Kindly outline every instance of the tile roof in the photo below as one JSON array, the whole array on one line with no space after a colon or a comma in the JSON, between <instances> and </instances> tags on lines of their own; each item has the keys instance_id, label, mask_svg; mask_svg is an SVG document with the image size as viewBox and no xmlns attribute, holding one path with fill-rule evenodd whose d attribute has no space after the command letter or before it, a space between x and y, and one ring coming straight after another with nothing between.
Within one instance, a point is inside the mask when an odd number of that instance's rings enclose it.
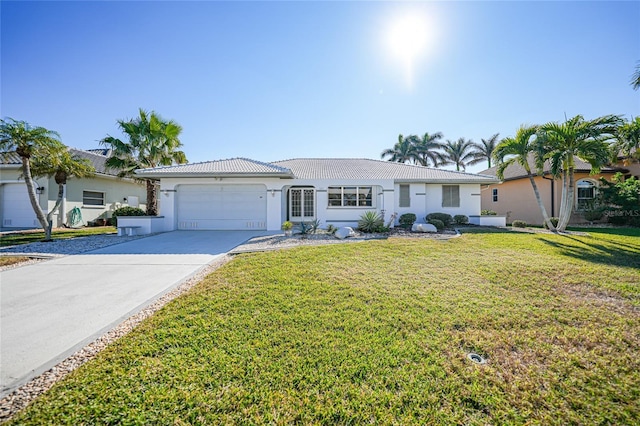
<instances>
[{"instance_id":1,"label":"tile roof","mask_svg":"<svg viewBox=\"0 0 640 426\"><path fill-rule=\"evenodd\" d=\"M106 161L108 157L88 151L73 148L69 148L70 153L75 156L89 160L98 174L116 176L118 172L115 170L106 167ZM10 152L0 152L0 165L5 165L18 166L22 164L20 156L14 151Z\"/></svg>"},{"instance_id":2,"label":"tile roof","mask_svg":"<svg viewBox=\"0 0 640 426\"><path fill-rule=\"evenodd\" d=\"M235 175L244 176L266 176L293 177L290 169L271 164L257 161L245 158L234 158L228 159L196 163L150 168L136 171L136 174L142 177L201 176L231 176Z\"/></svg>"},{"instance_id":3,"label":"tile roof","mask_svg":"<svg viewBox=\"0 0 640 426\"><path fill-rule=\"evenodd\" d=\"M504 181L519 179L528 177L525 169L520 164L514 163L508 167L504 172ZM591 165L588 163L576 157L575 160L575 172L584 172L588 173L591 172ZM600 173L614 173L620 171L626 172L626 169L618 167L603 167ZM497 176L497 166L494 166L479 173L481 174L493 176ZM534 175L536 169L535 162L532 153L528 158L529 167ZM546 161L543 170L544 174L550 174L551 167L549 161Z\"/></svg>"},{"instance_id":4,"label":"tile roof","mask_svg":"<svg viewBox=\"0 0 640 426\"><path fill-rule=\"evenodd\" d=\"M387 161L367 159L305 158L303 159L293 159L273 162L274 164L291 169L296 178L305 179L337 179L346 180L377 179L390 179L400 181L460 182L479 183L491 183L495 181L495 177L462 172L432 168L421 166Z\"/></svg>"}]
</instances>

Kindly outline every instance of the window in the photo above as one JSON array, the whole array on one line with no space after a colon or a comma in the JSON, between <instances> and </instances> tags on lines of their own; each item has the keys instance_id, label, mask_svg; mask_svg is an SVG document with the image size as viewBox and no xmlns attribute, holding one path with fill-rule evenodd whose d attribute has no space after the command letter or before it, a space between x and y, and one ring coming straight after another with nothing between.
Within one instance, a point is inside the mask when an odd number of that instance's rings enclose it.
<instances>
[{"instance_id":1,"label":"window","mask_svg":"<svg viewBox=\"0 0 640 426\"><path fill-rule=\"evenodd\" d=\"M442 185L442 207L460 207L459 185Z\"/></svg>"},{"instance_id":2,"label":"window","mask_svg":"<svg viewBox=\"0 0 640 426\"><path fill-rule=\"evenodd\" d=\"M410 207L410 185L406 184L402 184L398 186L400 190L399 197L399 207Z\"/></svg>"},{"instance_id":3,"label":"window","mask_svg":"<svg viewBox=\"0 0 640 426\"><path fill-rule=\"evenodd\" d=\"M369 207L373 206L373 200L372 187L344 186L346 187L328 187L328 203L329 207Z\"/></svg>"},{"instance_id":4,"label":"window","mask_svg":"<svg viewBox=\"0 0 640 426\"><path fill-rule=\"evenodd\" d=\"M312 188L293 188L289 190L289 216L290 220L298 221L311 220L315 217L315 190Z\"/></svg>"},{"instance_id":5,"label":"window","mask_svg":"<svg viewBox=\"0 0 640 426\"><path fill-rule=\"evenodd\" d=\"M498 189L496 188L494 189L492 189L492 201L494 202L498 202Z\"/></svg>"},{"instance_id":6,"label":"window","mask_svg":"<svg viewBox=\"0 0 640 426\"><path fill-rule=\"evenodd\" d=\"M596 193L596 188L595 183L589 180L579 180L577 183L577 205L578 209L585 209L589 208L594 201Z\"/></svg>"},{"instance_id":7,"label":"window","mask_svg":"<svg viewBox=\"0 0 640 426\"><path fill-rule=\"evenodd\" d=\"M105 196L104 192L92 191L83 191L83 205L90 206L105 206Z\"/></svg>"}]
</instances>

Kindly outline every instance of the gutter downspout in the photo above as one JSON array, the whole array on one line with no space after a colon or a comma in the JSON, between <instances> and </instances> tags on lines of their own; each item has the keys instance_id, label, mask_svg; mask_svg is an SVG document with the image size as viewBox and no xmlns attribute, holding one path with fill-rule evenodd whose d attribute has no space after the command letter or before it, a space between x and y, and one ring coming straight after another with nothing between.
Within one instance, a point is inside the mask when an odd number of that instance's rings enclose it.
<instances>
[{"instance_id":1,"label":"gutter downspout","mask_svg":"<svg viewBox=\"0 0 640 426\"><path fill-rule=\"evenodd\" d=\"M554 186L555 179L553 178L549 178L542 175L542 179L549 180L551 184L551 217L555 217L555 193L554 188L555 190L555 184Z\"/></svg>"}]
</instances>

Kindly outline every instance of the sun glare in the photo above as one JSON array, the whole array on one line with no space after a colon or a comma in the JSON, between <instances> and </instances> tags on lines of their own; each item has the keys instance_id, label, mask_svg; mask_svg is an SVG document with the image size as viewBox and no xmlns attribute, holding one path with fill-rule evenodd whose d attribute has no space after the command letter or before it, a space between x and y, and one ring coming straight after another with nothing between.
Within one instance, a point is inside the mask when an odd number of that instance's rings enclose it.
<instances>
[{"instance_id":1,"label":"sun glare","mask_svg":"<svg viewBox=\"0 0 640 426\"><path fill-rule=\"evenodd\" d=\"M400 67L405 75L406 82L409 86L413 86L414 75L419 61L426 52L429 46L430 38L428 22L425 17L417 13L407 14L395 17L390 23L386 33L386 42L387 48L395 64Z\"/></svg>"}]
</instances>

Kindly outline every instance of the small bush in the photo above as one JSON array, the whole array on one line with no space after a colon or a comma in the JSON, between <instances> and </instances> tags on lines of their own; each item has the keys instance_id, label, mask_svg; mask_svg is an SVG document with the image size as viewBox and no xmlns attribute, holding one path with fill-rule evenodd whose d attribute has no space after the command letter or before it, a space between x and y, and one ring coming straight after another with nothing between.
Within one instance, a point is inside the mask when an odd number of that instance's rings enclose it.
<instances>
[{"instance_id":1,"label":"small bush","mask_svg":"<svg viewBox=\"0 0 640 426\"><path fill-rule=\"evenodd\" d=\"M327 233L329 233L331 235L335 235L335 234L338 229L338 228L331 224L329 224L326 229Z\"/></svg>"},{"instance_id":2,"label":"small bush","mask_svg":"<svg viewBox=\"0 0 640 426\"><path fill-rule=\"evenodd\" d=\"M358 223L358 230L367 233L380 232L384 227L383 219L380 214L375 211L367 211L362 214Z\"/></svg>"},{"instance_id":3,"label":"small bush","mask_svg":"<svg viewBox=\"0 0 640 426\"><path fill-rule=\"evenodd\" d=\"M559 218L557 217L551 217L550 220L554 227L557 227L559 220ZM548 228L546 222L544 222L543 225L543 226L546 230Z\"/></svg>"},{"instance_id":4,"label":"small bush","mask_svg":"<svg viewBox=\"0 0 640 426\"><path fill-rule=\"evenodd\" d=\"M425 219L428 223L431 219L436 219L441 221L443 222L445 227L449 227L452 223L453 222L453 218L450 214L444 213L440 213L436 212L438 213L432 213L427 215Z\"/></svg>"},{"instance_id":5,"label":"small bush","mask_svg":"<svg viewBox=\"0 0 640 426\"><path fill-rule=\"evenodd\" d=\"M290 230L293 228L293 223L289 221L282 222L281 229L285 231Z\"/></svg>"},{"instance_id":6,"label":"small bush","mask_svg":"<svg viewBox=\"0 0 640 426\"><path fill-rule=\"evenodd\" d=\"M514 220L512 223L512 227L519 228L523 228L527 227L527 223L525 221L519 220Z\"/></svg>"},{"instance_id":7,"label":"small bush","mask_svg":"<svg viewBox=\"0 0 640 426\"><path fill-rule=\"evenodd\" d=\"M584 215L585 220L590 221L595 221L599 220L603 217L604 213L602 209L596 208L593 209L584 211L583 215Z\"/></svg>"},{"instance_id":8,"label":"small bush","mask_svg":"<svg viewBox=\"0 0 640 426\"><path fill-rule=\"evenodd\" d=\"M435 226L438 231L442 231L445 227L445 225L443 221L438 219L429 219L428 222L429 223Z\"/></svg>"},{"instance_id":9,"label":"small bush","mask_svg":"<svg viewBox=\"0 0 640 426\"><path fill-rule=\"evenodd\" d=\"M117 226L117 216L146 216L146 212L140 208L134 207L126 206L117 209L113 212L112 216L113 226Z\"/></svg>"},{"instance_id":10,"label":"small bush","mask_svg":"<svg viewBox=\"0 0 640 426\"><path fill-rule=\"evenodd\" d=\"M469 218L465 215L455 215L453 218L455 224L466 224L469 222Z\"/></svg>"},{"instance_id":11,"label":"small bush","mask_svg":"<svg viewBox=\"0 0 640 426\"><path fill-rule=\"evenodd\" d=\"M401 215L399 219L399 223L402 228L411 228L413 224L417 219L416 215L412 213L406 213L402 215Z\"/></svg>"},{"instance_id":12,"label":"small bush","mask_svg":"<svg viewBox=\"0 0 640 426\"><path fill-rule=\"evenodd\" d=\"M486 216L493 216L497 215L497 212L491 210L483 209L485 210L481 210L481 215Z\"/></svg>"}]
</instances>

